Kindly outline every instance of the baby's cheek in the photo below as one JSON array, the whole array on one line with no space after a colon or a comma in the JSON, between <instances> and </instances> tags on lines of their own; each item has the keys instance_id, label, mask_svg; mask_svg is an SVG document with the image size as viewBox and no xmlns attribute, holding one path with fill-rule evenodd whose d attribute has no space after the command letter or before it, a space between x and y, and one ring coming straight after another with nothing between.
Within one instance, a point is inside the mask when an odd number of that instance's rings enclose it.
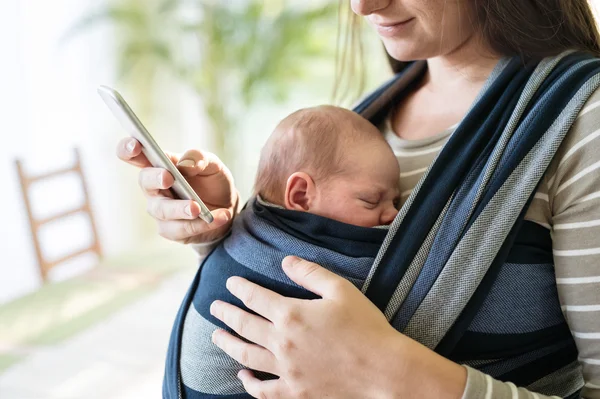
<instances>
[{"instance_id":1,"label":"baby's cheek","mask_svg":"<svg viewBox=\"0 0 600 399\"><path fill-rule=\"evenodd\" d=\"M370 210L363 207L356 210L355 217L355 222L351 224L353 224L365 227L373 227L378 225L380 217L379 216L380 212L376 210Z\"/></svg>"}]
</instances>

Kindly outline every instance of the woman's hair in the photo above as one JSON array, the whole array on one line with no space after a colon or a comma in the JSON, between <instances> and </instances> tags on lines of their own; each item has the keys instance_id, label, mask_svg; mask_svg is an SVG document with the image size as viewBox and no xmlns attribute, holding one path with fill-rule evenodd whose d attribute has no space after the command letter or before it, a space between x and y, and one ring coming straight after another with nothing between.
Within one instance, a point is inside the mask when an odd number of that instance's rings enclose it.
<instances>
[{"instance_id":1,"label":"woman's hair","mask_svg":"<svg viewBox=\"0 0 600 399\"><path fill-rule=\"evenodd\" d=\"M471 21L489 48L500 55L521 57L525 61L555 55L570 49L578 50L600 56L600 36L589 0L466 0L473 6ZM339 37L345 36L345 40L338 39L338 51L336 63L337 86L334 95L341 96L339 88L358 81L358 86L363 86L364 77L350 76L362 62L362 46L356 36L360 34L359 22L360 18L350 11L346 0L340 0L340 13L349 12L346 23L339 27L340 32ZM389 62L394 72L400 72L406 63L395 60L388 55Z\"/></svg>"}]
</instances>

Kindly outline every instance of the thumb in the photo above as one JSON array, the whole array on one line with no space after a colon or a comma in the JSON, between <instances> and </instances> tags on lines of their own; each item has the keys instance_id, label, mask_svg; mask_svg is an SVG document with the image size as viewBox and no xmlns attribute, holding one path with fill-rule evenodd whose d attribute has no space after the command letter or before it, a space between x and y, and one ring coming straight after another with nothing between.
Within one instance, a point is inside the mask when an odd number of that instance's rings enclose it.
<instances>
[{"instance_id":1,"label":"thumb","mask_svg":"<svg viewBox=\"0 0 600 399\"><path fill-rule=\"evenodd\" d=\"M283 270L289 278L297 284L318 295L324 298L331 298L336 296L336 292L340 286L340 282L347 283L346 280L319 265L294 256L288 256L282 261Z\"/></svg>"}]
</instances>

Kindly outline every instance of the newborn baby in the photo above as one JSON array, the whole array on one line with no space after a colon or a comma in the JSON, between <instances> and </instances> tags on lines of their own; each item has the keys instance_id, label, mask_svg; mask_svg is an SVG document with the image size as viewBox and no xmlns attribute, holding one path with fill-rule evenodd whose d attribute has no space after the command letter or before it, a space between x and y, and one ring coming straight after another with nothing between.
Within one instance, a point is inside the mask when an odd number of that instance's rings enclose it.
<instances>
[{"instance_id":1,"label":"newborn baby","mask_svg":"<svg viewBox=\"0 0 600 399\"><path fill-rule=\"evenodd\" d=\"M399 171L397 160L381 133L369 122L354 112L331 106L322 106L298 111L284 119L276 128L262 150L255 186L256 196L235 220L231 233L204 261L182 305L173 330L167 358L163 396L169 398L250 398L236 376L243 367L229 357L211 342L211 334L218 328L230 329L209 313L210 304L217 298L245 309L244 305L226 290L225 283L230 276L240 276L286 296L309 299L318 297L292 282L282 271L281 262L286 255L295 255L319 264L347 279L359 287L363 284L387 232L387 226L397 215ZM271 377L262 373L256 374L263 379Z\"/></svg>"},{"instance_id":2,"label":"newborn baby","mask_svg":"<svg viewBox=\"0 0 600 399\"><path fill-rule=\"evenodd\" d=\"M323 106L297 111L286 118L278 125L262 150L255 187L256 193L264 200L291 210L307 212L350 224L367 227L389 224L397 214L396 203L399 199L398 185L399 169L397 160L381 133L368 121L352 111L332 106Z\"/></svg>"}]
</instances>

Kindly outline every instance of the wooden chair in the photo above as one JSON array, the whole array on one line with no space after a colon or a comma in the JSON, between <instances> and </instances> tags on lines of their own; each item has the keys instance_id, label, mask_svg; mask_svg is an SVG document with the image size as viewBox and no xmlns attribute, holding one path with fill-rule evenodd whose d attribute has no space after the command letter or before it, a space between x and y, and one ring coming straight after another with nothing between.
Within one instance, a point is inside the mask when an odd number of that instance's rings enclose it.
<instances>
[{"instance_id":1,"label":"wooden chair","mask_svg":"<svg viewBox=\"0 0 600 399\"><path fill-rule=\"evenodd\" d=\"M15 161L23 197L32 235L33 244L39 266L40 273L43 281L47 281L49 271L54 267L66 261L86 253L95 253L100 259L102 255L101 247L99 242L95 220L90 205L88 188L82 170L80 156L78 149L74 149L75 155L75 162L74 166L53 171L39 175L33 176L29 176L25 173L21 160ZM74 172L81 181L84 197L84 203L77 208L61 212L52 216L41 219L36 219L33 211L29 189L35 183L59 176L70 174ZM91 228L92 238L92 244L88 247L65 255L58 259L52 260L47 260L41 249L39 234L40 228L47 224L80 213L87 214Z\"/></svg>"}]
</instances>

